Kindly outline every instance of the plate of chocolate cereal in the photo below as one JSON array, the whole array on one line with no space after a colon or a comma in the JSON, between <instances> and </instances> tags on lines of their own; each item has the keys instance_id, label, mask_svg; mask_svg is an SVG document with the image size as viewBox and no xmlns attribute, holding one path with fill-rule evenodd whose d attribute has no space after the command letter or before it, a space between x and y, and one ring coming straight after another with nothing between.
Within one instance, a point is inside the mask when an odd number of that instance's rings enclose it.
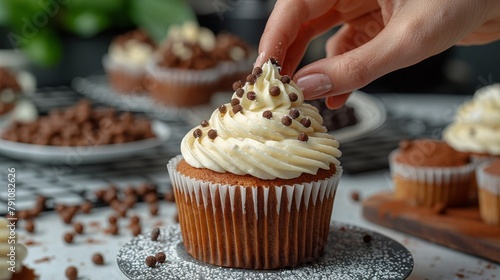
<instances>
[{"instance_id":1,"label":"plate of chocolate cereal","mask_svg":"<svg viewBox=\"0 0 500 280\"><path fill-rule=\"evenodd\" d=\"M56 163L79 164L112 161L133 155L145 150L161 145L171 137L171 131L168 125L160 121L152 121L146 118L136 116L129 112L118 113L114 109L104 108L93 109L89 101L83 100L71 107L63 110L52 110L47 116L39 116L36 120L28 122L14 121L0 130L0 154L13 158L48 163Z\"/></svg>"}]
</instances>

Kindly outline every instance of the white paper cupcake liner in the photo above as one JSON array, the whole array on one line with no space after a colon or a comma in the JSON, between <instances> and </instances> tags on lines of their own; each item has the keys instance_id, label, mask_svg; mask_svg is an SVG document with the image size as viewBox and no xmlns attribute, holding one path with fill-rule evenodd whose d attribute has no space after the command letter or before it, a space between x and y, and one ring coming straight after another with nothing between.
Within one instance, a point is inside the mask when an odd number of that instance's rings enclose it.
<instances>
[{"instance_id":1,"label":"white paper cupcake liner","mask_svg":"<svg viewBox=\"0 0 500 280\"><path fill-rule=\"evenodd\" d=\"M438 204L447 206L465 203L469 195L464 195L469 193L474 183L474 176L475 164L471 163L463 166L451 167L417 167L397 162L395 159L400 149L392 151L389 157L390 172L393 179L398 178L402 179L414 188L419 188L418 190L413 189L405 196L413 204L427 206L434 206ZM394 188L399 188L398 183L394 183Z\"/></svg>"},{"instance_id":2,"label":"white paper cupcake liner","mask_svg":"<svg viewBox=\"0 0 500 280\"><path fill-rule=\"evenodd\" d=\"M188 253L198 259L214 265L232 267L255 269L272 269L296 266L315 259L321 255L326 243L336 190L342 171L340 166L332 177L314 182L290 186L248 187L225 185L197 180L184 175L176 170L177 165L182 159L181 155L170 160L167 166L176 198L184 244Z\"/></svg>"},{"instance_id":3,"label":"white paper cupcake liner","mask_svg":"<svg viewBox=\"0 0 500 280\"><path fill-rule=\"evenodd\" d=\"M500 176L491 175L486 172L485 171L490 162L483 162L476 170L476 176L478 184L479 189L484 189L491 193L495 195L500 196Z\"/></svg>"}]
</instances>

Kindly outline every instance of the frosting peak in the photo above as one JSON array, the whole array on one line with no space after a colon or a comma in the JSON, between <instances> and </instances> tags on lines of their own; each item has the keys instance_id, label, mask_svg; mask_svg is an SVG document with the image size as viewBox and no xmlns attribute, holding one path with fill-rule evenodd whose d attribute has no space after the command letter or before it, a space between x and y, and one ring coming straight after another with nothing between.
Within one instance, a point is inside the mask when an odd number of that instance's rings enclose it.
<instances>
[{"instance_id":1,"label":"frosting peak","mask_svg":"<svg viewBox=\"0 0 500 280\"><path fill-rule=\"evenodd\" d=\"M204 121L198 126L192 129L182 140L181 151L185 160L193 167L204 168L219 172L228 172L239 175L249 175L263 179L289 179L298 177L303 173L316 174L319 168L329 169L331 164L340 165L337 159L342 153L338 150L339 144L332 136L328 134L318 110L314 106L304 103L303 93L288 76L280 76L279 66L269 61L261 67L256 67L246 80L245 84L237 82L233 85L234 93L230 102L222 105L212 113L210 120Z\"/></svg>"}]
</instances>

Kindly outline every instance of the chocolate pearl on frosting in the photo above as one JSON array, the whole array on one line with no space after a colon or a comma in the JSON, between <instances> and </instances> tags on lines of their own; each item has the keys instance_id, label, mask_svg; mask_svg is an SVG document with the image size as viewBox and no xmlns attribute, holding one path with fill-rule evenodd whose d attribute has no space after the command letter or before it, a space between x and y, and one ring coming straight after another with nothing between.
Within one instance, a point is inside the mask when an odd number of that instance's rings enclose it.
<instances>
[{"instance_id":1,"label":"chocolate pearl on frosting","mask_svg":"<svg viewBox=\"0 0 500 280\"><path fill-rule=\"evenodd\" d=\"M252 74L257 76L257 77L261 75L263 72L262 68L260 67L255 67L252 72Z\"/></svg>"},{"instance_id":2,"label":"chocolate pearl on frosting","mask_svg":"<svg viewBox=\"0 0 500 280\"><path fill-rule=\"evenodd\" d=\"M282 124L286 126L290 126L292 123L292 119L288 116L283 116L282 119Z\"/></svg>"},{"instance_id":3,"label":"chocolate pearl on frosting","mask_svg":"<svg viewBox=\"0 0 500 280\"><path fill-rule=\"evenodd\" d=\"M267 110L265 111L264 111L262 115L264 118L271 119L273 115L271 111Z\"/></svg>"},{"instance_id":4,"label":"chocolate pearl on frosting","mask_svg":"<svg viewBox=\"0 0 500 280\"><path fill-rule=\"evenodd\" d=\"M202 132L201 129L197 129L193 131L193 136L196 138L200 138L202 136Z\"/></svg>"},{"instance_id":5,"label":"chocolate pearl on frosting","mask_svg":"<svg viewBox=\"0 0 500 280\"><path fill-rule=\"evenodd\" d=\"M232 110L234 114L238 114L237 113L242 111L243 109L241 105L237 105L235 106L234 106Z\"/></svg>"},{"instance_id":6,"label":"chocolate pearl on frosting","mask_svg":"<svg viewBox=\"0 0 500 280\"><path fill-rule=\"evenodd\" d=\"M204 121L201 121L200 125L203 127L207 127L209 124L210 123L206 120L202 120Z\"/></svg>"},{"instance_id":7,"label":"chocolate pearl on frosting","mask_svg":"<svg viewBox=\"0 0 500 280\"><path fill-rule=\"evenodd\" d=\"M213 140L218 136L217 133L218 132L214 129L210 129L208 132L208 137ZM234 107L233 110L234 112Z\"/></svg>"},{"instance_id":8,"label":"chocolate pearl on frosting","mask_svg":"<svg viewBox=\"0 0 500 280\"><path fill-rule=\"evenodd\" d=\"M227 111L227 109L225 105L223 104L219 106L218 110L222 113L226 113Z\"/></svg>"},{"instance_id":9,"label":"chocolate pearl on frosting","mask_svg":"<svg viewBox=\"0 0 500 280\"><path fill-rule=\"evenodd\" d=\"M155 258L156 258L158 263L164 263L166 260L166 254L163 252L159 252L155 254Z\"/></svg>"},{"instance_id":10,"label":"chocolate pearl on frosting","mask_svg":"<svg viewBox=\"0 0 500 280\"><path fill-rule=\"evenodd\" d=\"M270 57L270 59L271 63L277 66L280 66L276 58L274 57Z\"/></svg>"},{"instance_id":11,"label":"chocolate pearl on frosting","mask_svg":"<svg viewBox=\"0 0 500 280\"><path fill-rule=\"evenodd\" d=\"M297 94L292 92L292 93L289 94L289 97L290 101L294 102L297 101L298 97L298 96Z\"/></svg>"},{"instance_id":12,"label":"chocolate pearl on frosting","mask_svg":"<svg viewBox=\"0 0 500 280\"><path fill-rule=\"evenodd\" d=\"M244 94L244 90L241 88L240 88L236 90L236 95L241 98L242 98Z\"/></svg>"},{"instance_id":13,"label":"chocolate pearl on frosting","mask_svg":"<svg viewBox=\"0 0 500 280\"><path fill-rule=\"evenodd\" d=\"M299 117L300 115L300 113L298 109L294 108L289 111L289 116L293 119L295 119Z\"/></svg>"},{"instance_id":14,"label":"chocolate pearl on frosting","mask_svg":"<svg viewBox=\"0 0 500 280\"><path fill-rule=\"evenodd\" d=\"M303 126L307 128L310 127L311 123L311 122L309 118L302 118L300 121L300 122Z\"/></svg>"},{"instance_id":15,"label":"chocolate pearl on frosting","mask_svg":"<svg viewBox=\"0 0 500 280\"><path fill-rule=\"evenodd\" d=\"M160 234L160 229L158 228L154 228L152 232L151 233L151 240L153 241L157 241Z\"/></svg>"},{"instance_id":16,"label":"chocolate pearl on frosting","mask_svg":"<svg viewBox=\"0 0 500 280\"><path fill-rule=\"evenodd\" d=\"M306 142L308 141L308 135L304 134L305 133L300 133L297 138L297 139L301 141Z\"/></svg>"},{"instance_id":17,"label":"chocolate pearl on frosting","mask_svg":"<svg viewBox=\"0 0 500 280\"><path fill-rule=\"evenodd\" d=\"M252 101L256 99L257 96L255 92L253 91L249 91L247 94L247 98Z\"/></svg>"},{"instance_id":18,"label":"chocolate pearl on frosting","mask_svg":"<svg viewBox=\"0 0 500 280\"><path fill-rule=\"evenodd\" d=\"M291 80L289 76L287 75L283 75L280 79L281 82L285 84L289 84Z\"/></svg>"},{"instance_id":19,"label":"chocolate pearl on frosting","mask_svg":"<svg viewBox=\"0 0 500 280\"><path fill-rule=\"evenodd\" d=\"M238 90L238 89L242 88L243 84L240 80L236 81L235 81L232 86L234 91Z\"/></svg>"},{"instance_id":20,"label":"chocolate pearl on frosting","mask_svg":"<svg viewBox=\"0 0 500 280\"><path fill-rule=\"evenodd\" d=\"M251 85L255 84L257 77L257 76L253 74L249 74L246 78L246 81Z\"/></svg>"},{"instance_id":21,"label":"chocolate pearl on frosting","mask_svg":"<svg viewBox=\"0 0 500 280\"><path fill-rule=\"evenodd\" d=\"M270 95L273 96L277 96L279 95L281 91L279 87L277 86L272 86L269 90Z\"/></svg>"},{"instance_id":22,"label":"chocolate pearl on frosting","mask_svg":"<svg viewBox=\"0 0 500 280\"><path fill-rule=\"evenodd\" d=\"M231 99L231 105L234 106L239 105L240 104L240 100L236 98L232 98L234 99Z\"/></svg>"}]
</instances>

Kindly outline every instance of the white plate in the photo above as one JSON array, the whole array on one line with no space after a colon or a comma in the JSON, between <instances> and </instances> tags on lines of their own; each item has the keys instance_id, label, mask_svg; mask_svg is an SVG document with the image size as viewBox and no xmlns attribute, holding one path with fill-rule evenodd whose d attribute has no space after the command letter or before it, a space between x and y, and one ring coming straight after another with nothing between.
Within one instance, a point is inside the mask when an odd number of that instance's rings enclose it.
<instances>
[{"instance_id":1,"label":"white plate","mask_svg":"<svg viewBox=\"0 0 500 280\"><path fill-rule=\"evenodd\" d=\"M382 126L386 119L386 110L383 104L378 99L360 91L354 91L346 102L346 104L354 108L354 112L358 122L354 125L329 132L340 142L344 142L353 141L364 137L370 133L375 131Z\"/></svg>"},{"instance_id":2,"label":"white plate","mask_svg":"<svg viewBox=\"0 0 500 280\"><path fill-rule=\"evenodd\" d=\"M156 136L155 138L119 144L114 144L95 146L67 147L36 145L16 142L0 139L0 153L13 158L32 161L48 163L62 163L71 165L111 161L133 155L141 151L161 145L171 136L171 130L165 123L158 121L152 121L152 129Z\"/></svg>"}]
</instances>

